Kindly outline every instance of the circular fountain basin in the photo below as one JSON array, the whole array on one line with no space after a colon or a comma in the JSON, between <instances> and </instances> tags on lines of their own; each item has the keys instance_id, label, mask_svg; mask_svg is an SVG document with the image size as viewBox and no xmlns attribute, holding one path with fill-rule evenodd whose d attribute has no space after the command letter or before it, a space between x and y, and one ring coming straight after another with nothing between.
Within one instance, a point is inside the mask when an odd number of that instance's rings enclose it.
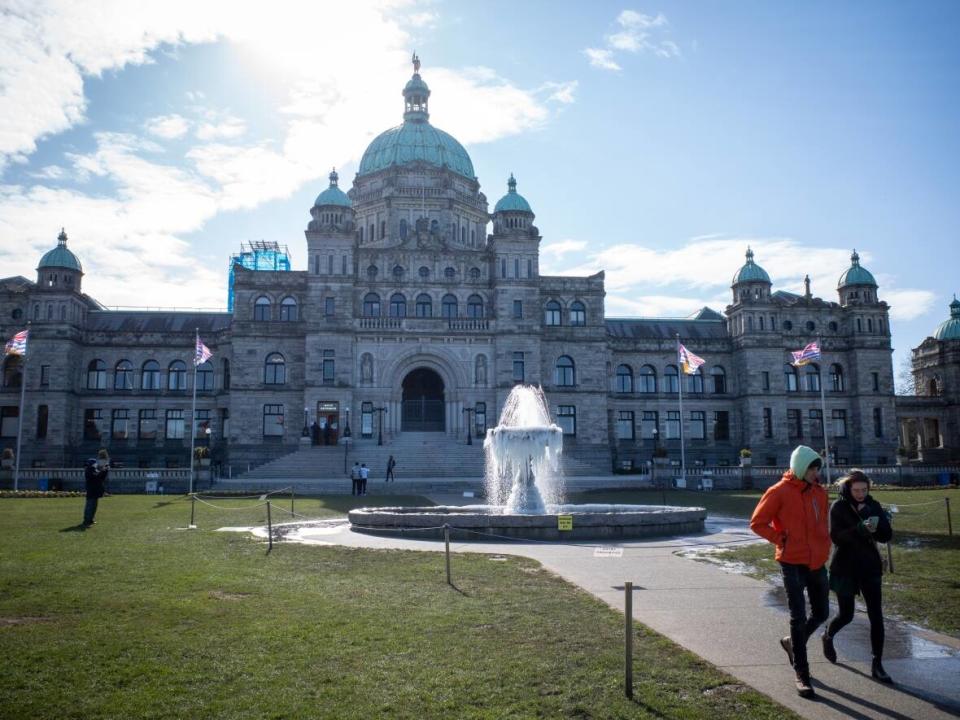
<instances>
[{"instance_id":1,"label":"circular fountain basin","mask_svg":"<svg viewBox=\"0 0 960 720\"><path fill-rule=\"evenodd\" d=\"M498 536L511 538L555 541L576 540L619 540L698 532L703 531L706 512L705 508L641 505L564 504L546 506L545 514L503 513L503 507L486 505L454 506L357 508L348 513L352 531L372 534L397 535L400 530L403 536L442 540L444 536L443 525L449 525L451 538L459 540L496 540ZM560 529L562 516L568 516L573 520L571 529Z\"/></svg>"}]
</instances>

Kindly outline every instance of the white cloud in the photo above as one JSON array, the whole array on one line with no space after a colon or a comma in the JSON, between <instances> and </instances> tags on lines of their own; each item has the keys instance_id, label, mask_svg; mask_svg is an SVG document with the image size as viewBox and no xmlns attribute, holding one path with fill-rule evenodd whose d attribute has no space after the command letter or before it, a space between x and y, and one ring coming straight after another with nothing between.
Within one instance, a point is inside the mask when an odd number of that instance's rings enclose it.
<instances>
[{"instance_id":1,"label":"white cloud","mask_svg":"<svg viewBox=\"0 0 960 720\"><path fill-rule=\"evenodd\" d=\"M664 36L668 30L669 22L661 12L654 16L631 10L624 10L616 18L618 30L606 36L604 48L588 48L583 51L592 66L607 70L621 70L620 66L615 59L615 52L643 53L648 52L665 59L681 56L680 48L675 42Z\"/></svg>"},{"instance_id":2,"label":"white cloud","mask_svg":"<svg viewBox=\"0 0 960 720\"><path fill-rule=\"evenodd\" d=\"M144 127L147 132L158 137L165 139L176 139L182 137L189 131L190 123L187 119L180 115L176 114L161 116L150 118L144 123Z\"/></svg>"},{"instance_id":3,"label":"white cloud","mask_svg":"<svg viewBox=\"0 0 960 720\"><path fill-rule=\"evenodd\" d=\"M585 241L569 239L543 244L540 248L540 253L541 259L552 258L559 260L571 252L576 253L581 251L587 247L588 243Z\"/></svg>"},{"instance_id":4,"label":"white cloud","mask_svg":"<svg viewBox=\"0 0 960 720\"><path fill-rule=\"evenodd\" d=\"M246 132L246 125L241 119L234 117L228 117L216 123L203 123L196 130L195 134L197 138L201 140L230 139L236 138L242 135Z\"/></svg>"},{"instance_id":5,"label":"white cloud","mask_svg":"<svg viewBox=\"0 0 960 720\"><path fill-rule=\"evenodd\" d=\"M417 28L431 29L435 27L439 18L436 13L427 11L413 13L406 17L406 22L411 26Z\"/></svg>"},{"instance_id":6,"label":"white cloud","mask_svg":"<svg viewBox=\"0 0 960 720\"><path fill-rule=\"evenodd\" d=\"M556 102L563 104L571 104L575 102L575 98L574 94L578 87L578 81L570 81L566 82L545 82L538 90L543 93L547 93L547 101Z\"/></svg>"},{"instance_id":7,"label":"white cloud","mask_svg":"<svg viewBox=\"0 0 960 720\"><path fill-rule=\"evenodd\" d=\"M925 290L898 289L894 288L888 289L881 288L878 295L891 306L890 311L891 320L900 321L910 321L922 316L934 308L937 298L935 293Z\"/></svg>"},{"instance_id":8,"label":"white cloud","mask_svg":"<svg viewBox=\"0 0 960 720\"><path fill-rule=\"evenodd\" d=\"M612 50L592 48L587 48L582 51L590 61L591 66L606 70L617 71L621 70L621 66L612 59L613 55Z\"/></svg>"}]
</instances>

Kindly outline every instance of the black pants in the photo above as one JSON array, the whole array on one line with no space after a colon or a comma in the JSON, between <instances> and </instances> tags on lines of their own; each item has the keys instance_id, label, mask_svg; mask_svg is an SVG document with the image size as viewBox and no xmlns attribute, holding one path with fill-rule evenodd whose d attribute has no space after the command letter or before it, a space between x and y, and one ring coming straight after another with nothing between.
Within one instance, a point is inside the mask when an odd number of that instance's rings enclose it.
<instances>
[{"instance_id":1,"label":"black pants","mask_svg":"<svg viewBox=\"0 0 960 720\"><path fill-rule=\"evenodd\" d=\"M361 477L360 484L360 494L365 495L367 491L367 478Z\"/></svg>"},{"instance_id":2,"label":"black pants","mask_svg":"<svg viewBox=\"0 0 960 720\"><path fill-rule=\"evenodd\" d=\"M360 495L361 484L361 480L358 478L354 478L352 481L352 488L351 495Z\"/></svg>"},{"instance_id":3,"label":"black pants","mask_svg":"<svg viewBox=\"0 0 960 720\"><path fill-rule=\"evenodd\" d=\"M860 581L860 589L866 605L870 626L871 647L874 658L878 659L882 658L885 635L882 609L881 576L867 578ZM853 619L855 608L855 595L837 594L837 600L839 611L838 615L832 620L827 629L827 633L832 637Z\"/></svg>"},{"instance_id":4,"label":"black pants","mask_svg":"<svg viewBox=\"0 0 960 720\"><path fill-rule=\"evenodd\" d=\"M391 468L387 470L385 481L386 482L393 480L395 481L394 472L392 468Z\"/></svg>"},{"instance_id":5,"label":"black pants","mask_svg":"<svg viewBox=\"0 0 960 720\"><path fill-rule=\"evenodd\" d=\"M790 634L794 655L794 667L797 672L807 672L809 668L806 645L809 638L820 624L825 622L829 616L829 589L827 572L825 566L813 571L806 565L789 564L781 562L781 571L787 598L790 616ZM809 600L811 612L807 617L804 589Z\"/></svg>"},{"instance_id":6,"label":"black pants","mask_svg":"<svg viewBox=\"0 0 960 720\"><path fill-rule=\"evenodd\" d=\"M83 522L85 525L89 525L93 523L97 509L99 497L93 496L87 496L84 509L84 517Z\"/></svg>"}]
</instances>

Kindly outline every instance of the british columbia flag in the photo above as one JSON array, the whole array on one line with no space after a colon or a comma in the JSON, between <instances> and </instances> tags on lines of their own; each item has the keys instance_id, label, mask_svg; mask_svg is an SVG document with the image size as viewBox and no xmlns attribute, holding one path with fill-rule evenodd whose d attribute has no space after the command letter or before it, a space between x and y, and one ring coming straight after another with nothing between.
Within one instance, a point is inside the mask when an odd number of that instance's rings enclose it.
<instances>
[{"instance_id":1,"label":"british columbia flag","mask_svg":"<svg viewBox=\"0 0 960 720\"><path fill-rule=\"evenodd\" d=\"M202 364L212 357L213 353L202 341L197 334L196 341L196 345L195 352L194 363L197 367Z\"/></svg>"},{"instance_id":2,"label":"british columbia flag","mask_svg":"<svg viewBox=\"0 0 960 720\"><path fill-rule=\"evenodd\" d=\"M704 364L704 360L690 351L683 345L679 343L678 354L678 359L682 369L685 374L695 374L700 366Z\"/></svg>"},{"instance_id":3,"label":"british columbia flag","mask_svg":"<svg viewBox=\"0 0 960 720\"><path fill-rule=\"evenodd\" d=\"M15 334L5 345L5 355L20 355L22 356L26 354L27 345L29 333L29 329L26 329Z\"/></svg>"},{"instance_id":4,"label":"british columbia flag","mask_svg":"<svg viewBox=\"0 0 960 720\"><path fill-rule=\"evenodd\" d=\"M805 365L812 361L821 359L821 352L818 342L814 341L805 346L802 350L796 351L792 351L791 354L793 359L792 364L797 367Z\"/></svg>"}]
</instances>

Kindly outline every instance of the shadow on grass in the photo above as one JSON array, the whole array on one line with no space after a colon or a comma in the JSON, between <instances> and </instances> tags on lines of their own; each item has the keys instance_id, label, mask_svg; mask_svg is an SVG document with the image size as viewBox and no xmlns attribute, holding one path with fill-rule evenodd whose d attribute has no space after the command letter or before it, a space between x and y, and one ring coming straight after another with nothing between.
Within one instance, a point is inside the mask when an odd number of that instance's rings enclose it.
<instances>
[{"instance_id":1,"label":"shadow on grass","mask_svg":"<svg viewBox=\"0 0 960 720\"><path fill-rule=\"evenodd\" d=\"M58 532L84 532L88 529L87 526L82 523L77 524L77 525L63 528Z\"/></svg>"}]
</instances>

